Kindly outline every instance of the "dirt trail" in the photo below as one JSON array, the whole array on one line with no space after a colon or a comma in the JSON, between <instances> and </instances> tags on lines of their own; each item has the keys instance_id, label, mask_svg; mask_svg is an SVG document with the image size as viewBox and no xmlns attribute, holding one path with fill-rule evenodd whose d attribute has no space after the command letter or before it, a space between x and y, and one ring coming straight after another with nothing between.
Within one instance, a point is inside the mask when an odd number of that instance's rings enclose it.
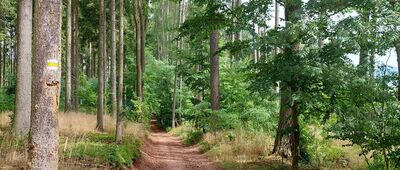
<instances>
[{"instance_id":1,"label":"dirt trail","mask_svg":"<svg viewBox=\"0 0 400 170\"><path fill-rule=\"evenodd\" d=\"M171 135L158 129L155 124L155 120L152 120L152 133L148 137L141 147L142 157L133 165L132 170L219 170L215 163L212 162L199 152L197 147L193 146L184 146L179 138Z\"/></svg>"}]
</instances>

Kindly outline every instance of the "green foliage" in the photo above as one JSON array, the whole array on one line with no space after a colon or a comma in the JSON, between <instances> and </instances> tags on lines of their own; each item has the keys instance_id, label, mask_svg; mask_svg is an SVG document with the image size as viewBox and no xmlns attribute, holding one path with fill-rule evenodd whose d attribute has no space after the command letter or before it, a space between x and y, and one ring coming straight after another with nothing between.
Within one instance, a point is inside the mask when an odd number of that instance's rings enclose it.
<instances>
[{"instance_id":1,"label":"green foliage","mask_svg":"<svg viewBox=\"0 0 400 170\"><path fill-rule=\"evenodd\" d=\"M11 89L0 88L0 112L5 111L10 111L14 109L15 105L15 93L11 91L9 90Z\"/></svg>"},{"instance_id":2,"label":"green foliage","mask_svg":"<svg viewBox=\"0 0 400 170\"><path fill-rule=\"evenodd\" d=\"M98 83L97 78L88 79L86 76L82 75L81 74L80 83L80 84L78 92L78 96L81 101L80 108L82 110L85 112L92 113L96 113L97 109L97 99Z\"/></svg>"},{"instance_id":3,"label":"green foliage","mask_svg":"<svg viewBox=\"0 0 400 170\"><path fill-rule=\"evenodd\" d=\"M107 165L114 166L120 168L128 167L134 162L131 162L135 160L140 157L141 154L139 149L140 145L139 141L133 136L128 136L124 137L122 143L118 145L114 143L114 136L107 134L90 134L83 140L79 141L75 143L70 143L65 146L65 144L61 144L60 149L61 153L66 157L70 157L82 160L87 160L92 161L97 164Z\"/></svg>"},{"instance_id":4,"label":"green foliage","mask_svg":"<svg viewBox=\"0 0 400 170\"><path fill-rule=\"evenodd\" d=\"M203 135L203 131L193 130L188 132L186 137L183 142L184 144L189 145L193 145L199 143L202 139Z\"/></svg>"}]
</instances>

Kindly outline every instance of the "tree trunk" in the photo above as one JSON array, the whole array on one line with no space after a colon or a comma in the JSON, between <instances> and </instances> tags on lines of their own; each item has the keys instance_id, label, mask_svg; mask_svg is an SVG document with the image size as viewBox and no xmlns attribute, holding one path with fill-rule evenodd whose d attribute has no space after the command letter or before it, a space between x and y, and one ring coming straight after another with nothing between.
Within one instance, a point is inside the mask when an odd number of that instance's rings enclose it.
<instances>
[{"instance_id":1,"label":"tree trunk","mask_svg":"<svg viewBox=\"0 0 400 170\"><path fill-rule=\"evenodd\" d=\"M143 12L143 6L144 2L141 0L139 0L134 2L134 16L136 35L136 72L137 76L136 87L136 91L137 99L142 102L144 95L143 97L143 92L144 88L143 85L144 60L144 52L145 34L144 30L145 26Z\"/></svg>"},{"instance_id":2,"label":"tree trunk","mask_svg":"<svg viewBox=\"0 0 400 170\"><path fill-rule=\"evenodd\" d=\"M212 31L210 37L210 60L211 66L210 77L211 83L210 81L211 95L211 109L214 110L214 111L219 109L219 59L217 54L218 48L219 35L218 31Z\"/></svg>"},{"instance_id":3,"label":"tree trunk","mask_svg":"<svg viewBox=\"0 0 400 170\"><path fill-rule=\"evenodd\" d=\"M78 96L80 73L80 62L79 37L78 18L79 20L78 12L79 2L78 0L74 0L73 7L73 25L72 46L72 54L71 58L72 58L71 62L72 66L71 75L72 82L71 91L71 96L72 110L77 111L78 111L79 105L79 100Z\"/></svg>"},{"instance_id":4,"label":"tree trunk","mask_svg":"<svg viewBox=\"0 0 400 170\"><path fill-rule=\"evenodd\" d=\"M118 66L119 70L118 75L119 73L118 80L118 85L117 108L117 112L116 133L116 143L120 143L122 140L122 130L123 110L123 99L122 101L123 95L123 90L124 62L124 0L120 0L119 13L120 13L119 40L119 56L118 60L119 62Z\"/></svg>"},{"instance_id":5,"label":"tree trunk","mask_svg":"<svg viewBox=\"0 0 400 170\"><path fill-rule=\"evenodd\" d=\"M3 66L3 62L4 62L2 55L3 57L3 41L0 41L0 89L2 86L3 79L4 75L3 77L4 72L3 74L3 68L2 70Z\"/></svg>"},{"instance_id":6,"label":"tree trunk","mask_svg":"<svg viewBox=\"0 0 400 170\"><path fill-rule=\"evenodd\" d=\"M291 120L292 133L291 134L291 152L293 156L292 161L292 169L294 170L298 170L299 168L298 164L299 162L299 149L300 135L300 131L298 121L298 110L297 102L295 101L293 101L293 105L292 103L290 110Z\"/></svg>"},{"instance_id":7,"label":"tree trunk","mask_svg":"<svg viewBox=\"0 0 400 170\"><path fill-rule=\"evenodd\" d=\"M66 77L66 81L65 100L65 111L70 111L72 107L71 106L71 32L72 34L71 27L71 1L73 0L67 0L67 23L66 42L66 74L65 72Z\"/></svg>"},{"instance_id":8,"label":"tree trunk","mask_svg":"<svg viewBox=\"0 0 400 170\"><path fill-rule=\"evenodd\" d=\"M273 150L272 152L273 154L285 148L282 148L283 144L282 144L284 136L283 132L288 126L289 115L290 103L289 105L290 97L290 89L285 85L280 92L280 97L281 95L280 101L280 105L279 118L278 127L277 127L275 140Z\"/></svg>"},{"instance_id":9,"label":"tree trunk","mask_svg":"<svg viewBox=\"0 0 400 170\"><path fill-rule=\"evenodd\" d=\"M111 115L114 117L116 117L117 111L117 101L116 92L116 33L115 29L116 29L115 23L116 25L115 6L115 0L111 0L111 60L110 64L111 64L110 70L111 74L111 80L110 78L111 84Z\"/></svg>"},{"instance_id":10,"label":"tree trunk","mask_svg":"<svg viewBox=\"0 0 400 170\"><path fill-rule=\"evenodd\" d=\"M174 79L174 83L173 98L172 115L172 128L175 128L176 122L176 105L177 101L176 103L177 97L176 98L177 88L177 71L178 61L177 59L175 64Z\"/></svg>"},{"instance_id":11,"label":"tree trunk","mask_svg":"<svg viewBox=\"0 0 400 170\"><path fill-rule=\"evenodd\" d=\"M99 26L100 27L99 32L99 49L98 70L98 98L97 119L97 123L96 128L100 131L104 131L103 123L104 103L104 62L105 58L104 54L105 50L104 51L105 46L104 42L105 28L105 15L104 4L104 0L99 0L100 15L100 19Z\"/></svg>"},{"instance_id":12,"label":"tree trunk","mask_svg":"<svg viewBox=\"0 0 400 170\"><path fill-rule=\"evenodd\" d=\"M397 41L395 41L394 44L397 56L398 74L399 74L398 81L398 92L397 90L398 95L398 97L397 95L399 102L400 100L400 44L397 43Z\"/></svg>"},{"instance_id":13,"label":"tree trunk","mask_svg":"<svg viewBox=\"0 0 400 170\"><path fill-rule=\"evenodd\" d=\"M35 0L34 20L33 61L32 94L32 112L30 133L29 140L29 150L28 169L58 169L58 144L59 140L58 121L58 111L61 82L61 28L62 4L61 0Z\"/></svg>"},{"instance_id":14,"label":"tree trunk","mask_svg":"<svg viewBox=\"0 0 400 170\"><path fill-rule=\"evenodd\" d=\"M16 87L16 93L15 114L13 128L13 133L16 137L20 138L25 136L28 134L30 125L31 103L31 89L32 67L31 69L32 61L31 57L32 53L32 0L19 0L18 17L18 38L17 53L18 57Z\"/></svg>"}]
</instances>

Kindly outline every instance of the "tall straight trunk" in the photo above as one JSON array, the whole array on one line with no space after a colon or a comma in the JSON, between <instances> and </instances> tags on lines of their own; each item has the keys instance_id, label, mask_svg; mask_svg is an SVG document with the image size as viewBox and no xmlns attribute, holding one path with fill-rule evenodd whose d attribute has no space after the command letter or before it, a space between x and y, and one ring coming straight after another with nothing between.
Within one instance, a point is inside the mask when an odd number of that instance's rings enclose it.
<instances>
[{"instance_id":1,"label":"tall straight trunk","mask_svg":"<svg viewBox=\"0 0 400 170\"><path fill-rule=\"evenodd\" d=\"M118 86L117 105L117 110L116 131L116 143L120 143L122 140L122 131L123 107L123 86L124 66L124 0L120 0L119 3L119 11L120 17L119 21L120 25L119 26L119 44L118 71Z\"/></svg>"},{"instance_id":2,"label":"tall straight trunk","mask_svg":"<svg viewBox=\"0 0 400 170\"><path fill-rule=\"evenodd\" d=\"M274 26L275 27L273 28L278 29L279 25L279 5L278 0L275 0L275 14L274 23L275 21ZM278 48L276 45L274 48L274 55L276 56L278 53Z\"/></svg>"},{"instance_id":3,"label":"tall straight trunk","mask_svg":"<svg viewBox=\"0 0 400 170\"><path fill-rule=\"evenodd\" d=\"M86 70L87 74L88 77L91 78L93 77L92 70L93 65L92 62L93 64L93 59L92 54L93 56L92 52L93 54L92 49L92 43L93 42L89 41L88 46L88 55L87 59L88 61Z\"/></svg>"},{"instance_id":4,"label":"tall straight trunk","mask_svg":"<svg viewBox=\"0 0 400 170\"><path fill-rule=\"evenodd\" d=\"M0 41L0 89L2 86L3 78L3 74L4 74L2 69L3 65L3 56L2 58L3 54L3 41Z\"/></svg>"},{"instance_id":5,"label":"tall straight trunk","mask_svg":"<svg viewBox=\"0 0 400 170\"><path fill-rule=\"evenodd\" d=\"M58 145L59 141L58 120L58 114L59 100L61 85L61 28L62 4L61 0L35 0L34 19L33 58L32 94L32 107L31 124L29 140L29 150L28 169L58 169Z\"/></svg>"},{"instance_id":6,"label":"tall straight trunk","mask_svg":"<svg viewBox=\"0 0 400 170\"><path fill-rule=\"evenodd\" d=\"M1 67L0 69L2 69L2 73L3 73L1 83L2 88L4 85L5 87L6 71L6 63L7 47L6 42L7 41L3 40L3 54L2 59L3 57L2 62L2 68Z\"/></svg>"},{"instance_id":7,"label":"tall straight trunk","mask_svg":"<svg viewBox=\"0 0 400 170\"><path fill-rule=\"evenodd\" d=\"M176 96L177 92L177 72L178 60L176 60L175 64L174 79L174 83L173 98L172 115L172 128L175 128L176 122L176 105L177 101L175 100L177 100Z\"/></svg>"},{"instance_id":8,"label":"tall straight trunk","mask_svg":"<svg viewBox=\"0 0 400 170\"><path fill-rule=\"evenodd\" d=\"M140 101L144 100L143 99L143 92L144 88L143 87L144 83L143 85L144 60L144 52L145 34L144 30L145 26L143 12L143 6L144 4L142 0L139 0L134 2L134 19L135 23L136 39L136 72L137 76L136 87L136 91L137 99Z\"/></svg>"},{"instance_id":9,"label":"tall straight trunk","mask_svg":"<svg viewBox=\"0 0 400 170\"><path fill-rule=\"evenodd\" d=\"M79 88L80 70L80 62L79 37L78 18L79 18L78 13L79 2L78 0L74 0L72 12L73 14L73 25L72 46L72 54L71 59L72 57L71 63L72 61L71 80L72 78L71 84L72 82L71 89L71 96L72 110L77 111L79 107L79 103L78 92Z\"/></svg>"},{"instance_id":10,"label":"tall straight trunk","mask_svg":"<svg viewBox=\"0 0 400 170\"><path fill-rule=\"evenodd\" d=\"M32 0L19 0L18 17L18 28L17 53L18 57L16 87L16 92L15 113L13 125L13 133L16 137L20 138L25 136L28 134L30 125L31 103L31 89L32 67L31 69L32 61L31 57L32 55Z\"/></svg>"},{"instance_id":11,"label":"tall straight trunk","mask_svg":"<svg viewBox=\"0 0 400 170\"><path fill-rule=\"evenodd\" d=\"M219 33L218 31L212 31L210 37L210 58L211 68L210 75L211 101L211 109L214 110L218 110L219 108L219 59L217 53L218 49Z\"/></svg>"},{"instance_id":12,"label":"tall straight trunk","mask_svg":"<svg viewBox=\"0 0 400 170\"><path fill-rule=\"evenodd\" d=\"M104 42L105 28L105 15L104 4L104 0L99 0L100 15L99 28L100 28L99 35L99 49L98 70L98 97L97 104L98 102L97 115L97 123L96 128L100 131L104 131L103 123L104 103L104 62L105 58L104 54L105 50L104 51L105 46Z\"/></svg>"},{"instance_id":13,"label":"tall straight trunk","mask_svg":"<svg viewBox=\"0 0 400 170\"><path fill-rule=\"evenodd\" d=\"M398 95L398 97L397 95L399 102L400 100L400 44L396 43L398 42L396 41L395 40L394 45L396 51L397 59L397 64L399 77L398 78L398 92L397 90Z\"/></svg>"},{"instance_id":14,"label":"tall straight trunk","mask_svg":"<svg viewBox=\"0 0 400 170\"><path fill-rule=\"evenodd\" d=\"M72 5L71 1L73 0L67 0L67 8L66 15L67 13L67 18L66 45L66 74L65 72L66 77L65 104L65 111L70 111L72 107L71 102L71 32L72 34L71 27L72 29L71 23L72 25L71 18L71 9Z\"/></svg>"},{"instance_id":15,"label":"tall straight trunk","mask_svg":"<svg viewBox=\"0 0 400 170\"><path fill-rule=\"evenodd\" d=\"M111 80L110 78L111 84L111 115L114 117L116 117L117 112L117 108L116 85L116 30L115 32L116 26L115 7L115 0L111 0L111 60L110 64L111 64L110 70L111 72Z\"/></svg>"}]
</instances>

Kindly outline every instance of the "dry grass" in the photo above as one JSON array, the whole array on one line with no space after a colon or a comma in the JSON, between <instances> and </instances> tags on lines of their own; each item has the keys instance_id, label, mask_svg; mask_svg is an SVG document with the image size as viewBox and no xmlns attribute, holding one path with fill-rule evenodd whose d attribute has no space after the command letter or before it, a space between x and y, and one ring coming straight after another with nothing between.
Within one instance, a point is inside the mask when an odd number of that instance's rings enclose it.
<instances>
[{"instance_id":1,"label":"dry grass","mask_svg":"<svg viewBox=\"0 0 400 170\"><path fill-rule=\"evenodd\" d=\"M225 132L209 133L204 136L204 141L213 146L216 146L206 153L216 161L232 161L244 163L247 162L252 162L267 158L272 148L269 144L273 142L271 137L264 133L250 133L245 131L241 129L234 130Z\"/></svg>"},{"instance_id":2,"label":"dry grass","mask_svg":"<svg viewBox=\"0 0 400 170\"><path fill-rule=\"evenodd\" d=\"M99 133L95 128L96 127L97 119L96 115L87 114L78 112L69 112L67 113L60 113L58 117L59 117L59 129L61 135L83 135L89 133ZM141 124L130 122L124 122L123 129L124 134L134 135L139 138L143 138L146 134L146 132L143 128ZM103 118L105 132L115 134L116 123L115 119L108 115L104 115Z\"/></svg>"},{"instance_id":3,"label":"dry grass","mask_svg":"<svg viewBox=\"0 0 400 170\"><path fill-rule=\"evenodd\" d=\"M14 140L11 135L9 130L10 120L9 116L13 112L4 112L0 114L0 169L7 169L20 168L26 163L27 157L27 152L26 139L19 141ZM66 113L60 113L58 118L59 122L60 137L61 135L60 143L65 143L65 139L68 139L70 142L75 141L73 142L85 141L84 137L91 133L100 133L95 130L96 124L96 115L94 115L76 112L70 112ZM131 122L124 122L123 129L124 135L132 135L138 138L144 138L147 132L140 124ZM105 133L114 134L116 125L115 119L107 115L104 115L104 124L105 132L100 132ZM60 160L64 160L62 157Z\"/></svg>"}]
</instances>

